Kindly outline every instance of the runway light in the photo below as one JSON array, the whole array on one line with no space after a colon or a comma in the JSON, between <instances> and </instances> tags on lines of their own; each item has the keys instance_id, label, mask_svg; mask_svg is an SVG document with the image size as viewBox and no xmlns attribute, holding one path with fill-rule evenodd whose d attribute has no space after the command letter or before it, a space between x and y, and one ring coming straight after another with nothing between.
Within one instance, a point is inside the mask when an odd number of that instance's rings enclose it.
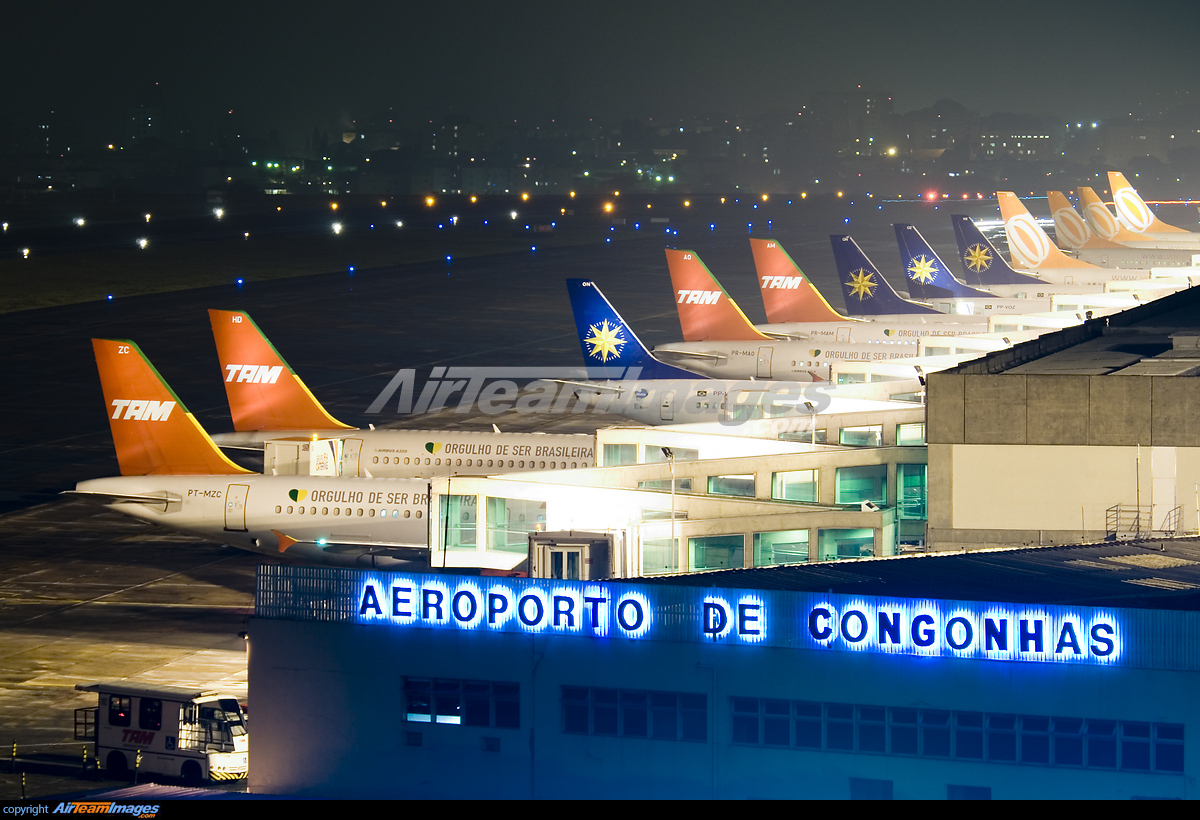
<instances>
[{"instance_id":1,"label":"runway light","mask_svg":"<svg viewBox=\"0 0 1200 820\"><path fill-rule=\"evenodd\" d=\"M472 203L476 203L477 201L477 196L471 196L470 198L470 202Z\"/></svg>"},{"instance_id":2,"label":"runway light","mask_svg":"<svg viewBox=\"0 0 1200 820\"><path fill-rule=\"evenodd\" d=\"M337 210L338 208L338 204L337 202L333 202L332 204L331 202L331 209L333 210Z\"/></svg>"},{"instance_id":3,"label":"runway light","mask_svg":"<svg viewBox=\"0 0 1200 820\"><path fill-rule=\"evenodd\" d=\"M531 246L531 252L536 252L537 248L536 246Z\"/></svg>"},{"instance_id":4,"label":"runway light","mask_svg":"<svg viewBox=\"0 0 1200 820\"><path fill-rule=\"evenodd\" d=\"M22 250L22 254L23 258L28 258L30 253L30 249L28 248L23 248Z\"/></svg>"},{"instance_id":5,"label":"runway light","mask_svg":"<svg viewBox=\"0 0 1200 820\"><path fill-rule=\"evenodd\" d=\"M85 221L83 217L79 217L74 220L74 222L77 226L82 227L85 225Z\"/></svg>"},{"instance_id":6,"label":"runway light","mask_svg":"<svg viewBox=\"0 0 1200 820\"><path fill-rule=\"evenodd\" d=\"M223 208L218 207L213 210L214 217L219 221L223 218L225 212Z\"/></svg>"},{"instance_id":7,"label":"runway light","mask_svg":"<svg viewBox=\"0 0 1200 820\"><path fill-rule=\"evenodd\" d=\"M341 233L343 229L342 223L338 222L332 223L332 229L334 234L337 235Z\"/></svg>"},{"instance_id":8,"label":"runway light","mask_svg":"<svg viewBox=\"0 0 1200 820\"><path fill-rule=\"evenodd\" d=\"M715 231L715 223L710 223L710 231Z\"/></svg>"},{"instance_id":9,"label":"runway light","mask_svg":"<svg viewBox=\"0 0 1200 820\"><path fill-rule=\"evenodd\" d=\"M610 202L604 204L603 208L606 213L611 213L613 209L613 204Z\"/></svg>"},{"instance_id":10,"label":"runway light","mask_svg":"<svg viewBox=\"0 0 1200 820\"><path fill-rule=\"evenodd\" d=\"M690 201L686 200L683 203L685 207L690 207Z\"/></svg>"},{"instance_id":11,"label":"runway light","mask_svg":"<svg viewBox=\"0 0 1200 820\"><path fill-rule=\"evenodd\" d=\"M762 197L762 201L766 202L767 200L768 202L768 196L767 194L763 194Z\"/></svg>"},{"instance_id":12,"label":"runway light","mask_svg":"<svg viewBox=\"0 0 1200 820\"><path fill-rule=\"evenodd\" d=\"M576 196L576 192L574 191L570 191L569 193L569 197L572 198L573 198Z\"/></svg>"},{"instance_id":13,"label":"runway light","mask_svg":"<svg viewBox=\"0 0 1200 820\"><path fill-rule=\"evenodd\" d=\"M396 227L401 228L403 227L403 222L401 221L397 221L396 223Z\"/></svg>"},{"instance_id":14,"label":"runway light","mask_svg":"<svg viewBox=\"0 0 1200 820\"><path fill-rule=\"evenodd\" d=\"M150 213L146 213L145 215L144 213L144 218L147 223L151 220L151 215Z\"/></svg>"},{"instance_id":15,"label":"runway light","mask_svg":"<svg viewBox=\"0 0 1200 820\"><path fill-rule=\"evenodd\" d=\"M248 239L250 235L249 232L244 232L244 238Z\"/></svg>"},{"instance_id":16,"label":"runway light","mask_svg":"<svg viewBox=\"0 0 1200 820\"><path fill-rule=\"evenodd\" d=\"M723 204L726 202L725 196L720 199L720 203Z\"/></svg>"},{"instance_id":17,"label":"runway light","mask_svg":"<svg viewBox=\"0 0 1200 820\"><path fill-rule=\"evenodd\" d=\"M526 201L527 202L529 198L529 194L527 193L522 193L521 197L522 201Z\"/></svg>"},{"instance_id":18,"label":"runway light","mask_svg":"<svg viewBox=\"0 0 1200 820\"><path fill-rule=\"evenodd\" d=\"M962 195L962 199L967 200L968 198L968 194L965 193Z\"/></svg>"},{"instance_id":19,"label":"runway light","mask_svg":"<svg viewBox=\"0 0 1200 820\"><path fill-rule=\"evenodd\" d=\"M931 201L935 199L936 199L937 195L936 192L928 192L926 196L927 199Z\"/></svg>"},{"instance_id":20,"label":"runway light","mask_svg":"<svg viewBox=\"0 0 1200 820\"><path fill-rule=\"evenodd\" d=\"M435 198L431 197L426 197L425 202L428 207L432 207L435 202Z\"/></svg>"},{"instance_id":21,"label":"runway light","mask_svg":"<svg viewBox=\"0 0 1200 820\"><path fill-rule=\"evenodd\" d=\"M607 238L606 239L606 243L611 243L611 237Z\"/></svg>"},{"instance_id":22,"label":"runway light","mask_svg":"<svg viewBox=\"0 0 1200 820\"><path fill-rule=\"evenodd\" d=\"M836 196L840 198L843 197L843 193L842 191L838 191Z\"/></svg>"},{"instance_id":23,"label":"runway light","mask_svg":"<svg viewBox=\"0 0 1200 820\"><path fill-rule=\"evenodd\" d=\"M137 245L142 249L146 249L148 245L148 239L143 237L137 240Z\"/></svg>"},{"instance_id":24,"label":"runway light","mask_svg":"<svg viewBox=\"0 0 1200 820\"><path fill-rule=\"evenodd\" d=\"M109 301L111 301L113 300L113 296L110 294L105 298Z\"/></svg>"},{"instance_id":25,"label":"runway light","mask_svg":"<svg viewBox=\"0 0 1200 820\"><path fill-rule=\"evenodd\" d=\"M801 196L802 199L805 199L807 196L806 192L801 192L800 196Z\"/></svg>"},{"instance_id":26,"label":"runway light","mask_svg":"<svg viewBox=\"0 0 1200 820\"><path fill-rule=\"evenodd\" d=\"M349 265L349 272L352 273L355 271L355 266L351 265L350 267Z\"/></svg>"},{"instance_id":27,"label":"runway light","mask_svg":"<svg viewBox=\"0 0 1200 820\"><path fill-rule=\"evenodd\" d=\"M518 215L517 211L510 211L510 216L512 220L516 220Z\"/></svg>"},{"instance_id":28,"label":"runway light","mask_svg":"<svg viewBox=\"0 0 1200 820\"><path fill-rule=\"evenodd\" d=\"M446 259L447 262L450 262L452 257L450 256L452 255L446 255L445 259Z\"/></svg>"},{"instance_id":29,"label":"runway light","mask_svg":"<svg viewBox=\"0 0 1200 820\"><path fill-rule=\"evenodd\" d=\"M236 281L237 285L241 286L242 285L244 280L242 278L238 278Z\"/></svg>"}]
</instances>

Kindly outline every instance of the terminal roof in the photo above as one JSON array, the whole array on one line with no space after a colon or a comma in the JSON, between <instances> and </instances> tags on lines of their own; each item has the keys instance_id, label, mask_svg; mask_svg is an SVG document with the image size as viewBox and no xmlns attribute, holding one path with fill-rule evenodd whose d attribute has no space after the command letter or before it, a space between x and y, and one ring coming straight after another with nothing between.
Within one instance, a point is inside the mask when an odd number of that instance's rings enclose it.
<instances>
[{"instance_id":1,"label":"terminal roof","mask_svg":"<svg viewBox=\"0 0 1200 820\"><path fill-rule=\"evenodd\" d=\"M853 594L886 597L1112 607L1185 611L1200 611L1200 536L1158 540L1124 541L1068 546L980 550L962 553L933 553L910 556L710 571L639 579L650 584Z\"/></svg>"}]
</instances>

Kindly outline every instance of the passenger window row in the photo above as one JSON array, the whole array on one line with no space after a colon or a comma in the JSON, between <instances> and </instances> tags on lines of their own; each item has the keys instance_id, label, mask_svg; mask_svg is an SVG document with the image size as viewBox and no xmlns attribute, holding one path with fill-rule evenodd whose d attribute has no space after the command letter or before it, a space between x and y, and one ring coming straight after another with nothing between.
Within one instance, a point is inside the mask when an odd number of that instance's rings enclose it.
<instances>
[{"instance_id":1,"label":"passenger window row","mask_svg":"<svg viewBox=\"0 0 1200 820\"><path fill-rule=\"evenodd\" d=\"M446 458L444 466L490 467L505 468L505 460L488 459L485 464L484 459L466 459L464 464L464 459L454 459ZM527 466L532 469L568 469L568 462L540 461L536 462L530 459ZM401 457L383 456L382 465L401 464ZM526 468L526 460L508 460L506 466L511 467ZM443 461L441 458L424 458L424 465L441 466ZM406 457L402 460L404 465L418 465L422 464L422 459ZM587 462L580 462L574 461L569 464L571 469L589 466ZM375 464L381 463L381 457L375 456L371 461Z\"/></svg>"},{"instance_id":2,"label":"passenger window row","mask_svg":"<svg viewBox=\"0 0 1200 820\"><path fill-rule=\"evenodd\" d=\"M1184 729L1178 724L973 712L734 697L730 698L733 742L737 744L959 759L1037 765L1182 773L1184 764Z\"/></svg>"},{"instance_id":3,"label":"passenger window row","mask_svg":"<svg viewBox=\"0 0 1200 820\"><path fill-rule=\"evenodd\" d=\"M417 510L380 509L370 508L356 508L320 507L320 515L325 516L340 516L344 514L346 517L357 516L388 518L406 518L414 517L418 519L423 518L423 510ZM279 514L318 515L318 507L309 507L288 505L285 509L282 505L276 505L274 513Z\"/></svg>"},{"instance_id":4,"label":"passenger window row","mask_svg":"<svg viewBox=\"0 0 1200 820\"><path fill-rule=\"evenodd\" d=\"M449 679L413 678L405 677L403 685L406 707L406 720L411 723L427 723L520 729L520 687L518 683Z\"/></svg>"}]
</instances>

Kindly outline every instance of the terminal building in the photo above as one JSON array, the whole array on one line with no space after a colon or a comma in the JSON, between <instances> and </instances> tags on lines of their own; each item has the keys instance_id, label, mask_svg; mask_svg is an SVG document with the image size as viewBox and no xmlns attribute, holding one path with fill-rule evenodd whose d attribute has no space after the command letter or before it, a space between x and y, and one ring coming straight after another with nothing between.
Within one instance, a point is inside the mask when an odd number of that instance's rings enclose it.
<instances>
[{"instance_id":1,"label":"terminal building","mask_svg":"<svg viewBox=\"0 0 1200 820\"><path fill-rule=\"evenodd\" d=\"M1200 543L1178 540L896 557L687 574L630 582L397 573L289 566L261 566L250 630L249 673L255 736L249 782L254 792L335 798L1182 798L1195 796L1200 757L1193 749L1200 711L1194 693L1200 681Z\"/></svg>"}]
</instances>

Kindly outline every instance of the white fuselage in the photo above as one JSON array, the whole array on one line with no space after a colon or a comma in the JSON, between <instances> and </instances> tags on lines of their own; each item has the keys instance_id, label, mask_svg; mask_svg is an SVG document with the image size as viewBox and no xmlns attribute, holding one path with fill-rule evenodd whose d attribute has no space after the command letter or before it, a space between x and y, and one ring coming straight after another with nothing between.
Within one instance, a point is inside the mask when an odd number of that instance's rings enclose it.
<instances>
[{"instance_id":1,"label":"white fuselage","mask_svg":"<svg viewBox=\"0 0 1200 820\"><path fill-rule=\"evenodd\" d=\"M311 562L347 566L412 566L412 561L428 560L429 534L429 482L415 479L316 478L305 476L270 476L249 474L212 476L124 476L89 480L78 483L74 492L164 497L163 502L105 500L109 508L152 523L259 553L292 557ZM318 545L323 540L332 545L347 542L378 545L339 551ZM278 533L298 542L282 549Z\"/></svg>"},{"instance_id":2,"label":"white fuselage","mask_svg":"<svg viewBox=\"0 0 1200 820\"><path fill-rule=\"evenodd\" d=\"M861 344L815 341L719 341L681 342L657 346L653 351L657 357L676 365L718 379L784 379L798 381L813 373L820 373L822 379L827 379L831 363L850 360L859 361L885 361L918 356L917 336Z\"/></svg>"},{"instance_id":3,"label":"white fuselage","mask_svg":"<svg viewBox=\"0 0 1200 820\"><path fill-rule=\"evenodd\" d=\"M363 430L263 431L218 434L211 437L219 446L261 449L268 440L280 444L283 440L340 439L343 443L340 475L347 477L408 478L444 477L447 473L485 475L526 471L591 467L594 463L595 437L582 434L509 433L388 429ZM272 466L264 464L264 472L270 474Z\"/></svg>"},{"instance_id":4,"label":"white fuselage","mask_svg":"<svg viewBox=\"0 0 1200 820\"><path fill-rule=\"evenodd\" d=\"M1114 248L1079 249L1075 252L1078 259L1103 268L1149 269L1155 267L1189 267L1193 265L1193 257L1200 252L1200 244L1193 246L1168 245L1168 243L1151 241L1147 244L1131 241L1120 243L1122 247Z\"/></svg>"},{"instance_id":5,"label":"white fuselage","mask_svg":"<svg viewBox=\"0 0 1200 820\"><path fill-rule=\"evenodd\" d=\"M845 322L807 322L765 324L755 325L756 329L766 335L787 340L799 340L824 343L867 343L888 342L901 338L914 338L929 335L949 336L970 335L986 331L986 319L976 319L970 322L945 322L929 324L907 322L854 320Z\"/></svg>"}]
</instances>

